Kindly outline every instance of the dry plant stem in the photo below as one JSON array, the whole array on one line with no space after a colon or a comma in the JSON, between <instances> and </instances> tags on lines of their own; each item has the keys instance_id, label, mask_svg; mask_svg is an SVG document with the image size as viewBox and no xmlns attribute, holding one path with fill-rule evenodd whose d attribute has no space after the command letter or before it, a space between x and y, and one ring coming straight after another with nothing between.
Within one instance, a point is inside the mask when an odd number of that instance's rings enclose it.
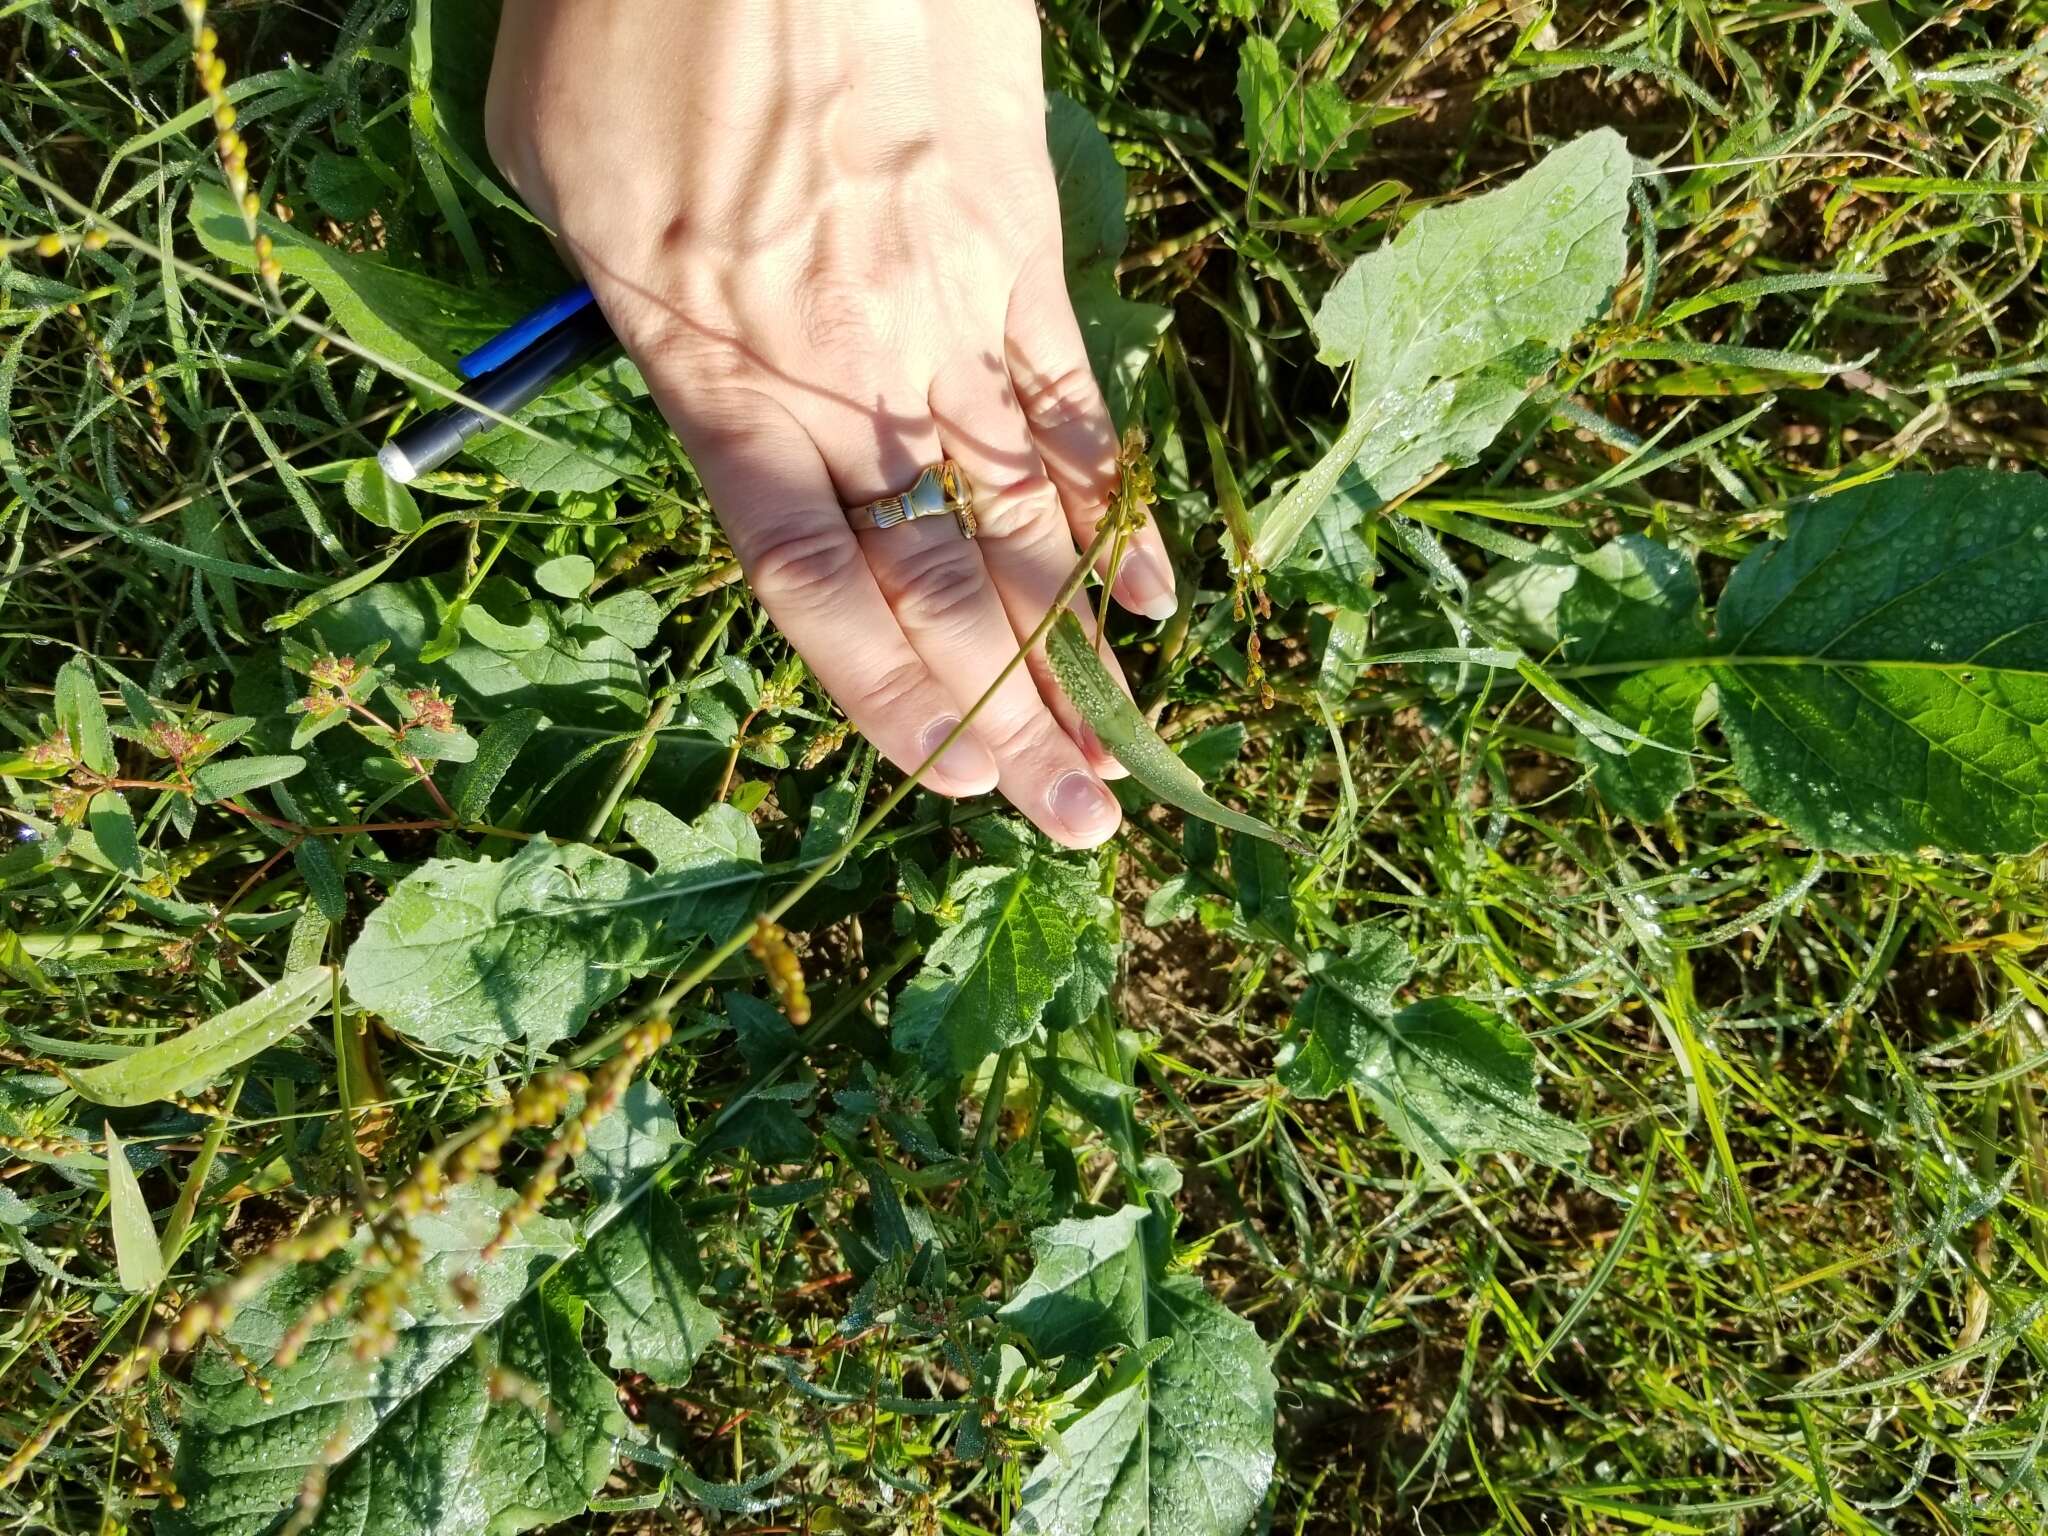
<instances>
[{"instance_id":1,"label":"dry plant stem","mask_svg":"<svg viewBox=\"0 0 2048 1536\"><path fill-rule=\"evenodd\" d=\"M858 824L838 847L818 860L799 882L757 916L741 924L738 930L668 988L655 1001L571 1056L570 1065L579 1067L602 1057L644 1018L665 1015L749 943L757 920L774 924L812 890L880 825L909 794L944 753L965 733L996 691L1024 662L1083 587L1100 553L1123 533L1116 520L1105 518L1087 549L1082 554L1039 623L950 733Z\"/></svg>"}]
</instances>

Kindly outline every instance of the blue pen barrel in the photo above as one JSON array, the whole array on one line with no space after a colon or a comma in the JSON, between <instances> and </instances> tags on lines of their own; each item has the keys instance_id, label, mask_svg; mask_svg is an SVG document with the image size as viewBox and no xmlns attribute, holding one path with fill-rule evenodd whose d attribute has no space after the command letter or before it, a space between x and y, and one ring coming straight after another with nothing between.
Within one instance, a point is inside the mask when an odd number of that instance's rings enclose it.
<instances>
[{"instance_id":1,"label":"blue pen barrel","mask_svg":"<svg viewBox=\"0 0 2048 1536\"><path fill-rule=\"evenodd\" d=\"M594 304L594 295L588 285L583 285L556 298L497 335L459 361L456 368L465 380L476 380L509 362L525 349Z\"/></svg>"},{"instance_id":2,"label":"blue pen barrel","mask_svg":"<svg viewBox=\"0 0 2048 1536\"><path fill-rule=\"evenodd\" d=\"M469 399L503 417L514 414L584 362L617 342L601 310L591 303L492 370L470 381L463 392ZM458 402L429 414L402 431L379 451L379 462L394 479L404 483L441 466L471 438L500 424L494 416Z\"/></svg>"}]
</instances>

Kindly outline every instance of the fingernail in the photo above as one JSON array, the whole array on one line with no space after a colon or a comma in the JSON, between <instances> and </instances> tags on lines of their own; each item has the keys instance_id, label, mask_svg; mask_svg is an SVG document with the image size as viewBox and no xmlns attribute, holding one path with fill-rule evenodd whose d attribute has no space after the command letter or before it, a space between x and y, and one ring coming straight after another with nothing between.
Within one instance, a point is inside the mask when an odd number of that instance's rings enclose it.
<instances>
[{"instance_id":1,"label":"fingernail","mask_svg":"<svg viewBox=\"0 0 2048 1536\"><path fill-rule=\"evenodd\" d=\"M1082 845L1091 846L1104 840L1114 831L1120 818L1120 810L1113 796L1089 773L1077 770L1066 773L1054 783L1049 796L1049 806L1053 816L1070 838Z\"/></svg>"},{"instance_id":2,"label":"fingernail","mask_svg":"<svg viewBox=\"0 0 2048 1536\"><path fill-rule=\"evenodd\" d=\"M972 735L963 733L932 767L932 774L945 781L947 786L960 793L978 793L992 786L996 777L995 766L985 747ZM920 740L921 753L928 758L962 722L958 715L949 715L933 721L925 730Z\"/></svg>"},{"instance_id":3,"label":"fingernail","mask_svg":"<svg viewBox=\"0 0 2048 1536\"><path fill-rule=\"evenodd\" d=\"M1128 771L1102 743L1094 729L1084 721L1078 725L1078 743L1100 779L1107 780L1121 779L1128 776Z\"/></svg>"},{"instance_id":4,"label":"fingernail","mask_svg":"<svg viewBox=\"0 0 2048 1536\"><path fill-rule=\"evenodd\" d=\"M1132 552L1124 563L1120 582L1126 606L1152 619L1163 620L1171 616L1177 609L1176 585L1173 572L1163 555L1153 550L1141 548Z\"/></svg>"}]
</instances>

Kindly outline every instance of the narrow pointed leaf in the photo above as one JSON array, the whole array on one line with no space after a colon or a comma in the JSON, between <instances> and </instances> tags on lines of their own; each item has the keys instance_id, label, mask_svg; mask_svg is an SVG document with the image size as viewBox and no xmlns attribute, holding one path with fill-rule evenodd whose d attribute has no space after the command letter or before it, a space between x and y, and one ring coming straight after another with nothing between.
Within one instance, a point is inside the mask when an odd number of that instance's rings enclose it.
<instances>
[{"instance_id":1,"label":"narrow pointed leaf","mask_svg":"<svg viewBox=\"0 0 2048 1536\"><path fill-rule=\"evenodd\" d=\"M1309 851L1300 840L1256 818L1227 808L1210 796L1199 777L1158 736L1104 666L1073 613L1063 613L1047 637L1047 649L1057 681L1104 746L1156 798L1179 809L1226 828L1273 841L1300 853Z\"/></svg>"},{"instance_id":2,"label":"narrow pointed leaf","mask_svg":"<svg viewBox=\"0 0 2048 1536\"><path fill-rule=\"evenodd\" d=\"M104 1128L113 1237L120 1283L127 1291L139 1293L152 1290L162 1281L164 1270L161 1245L139 1183L111 1123Z\"/></svg>"},{"instance_id":3,"label":"narrow pointed leaf","mask_svg":"<svg viewBox=\"0 0 2048 1536\"><path fill-rule=\"evenodd\" d=\"M195 1089L288 1036L316 1014L332 995L333 967L316 966L290 974L243 1003L226 1010L180 1036L145 1047L115 1061L69 1074L76 1091L96 1103L118 1107L139 1105Z\"/></svg>"}]
</instances>

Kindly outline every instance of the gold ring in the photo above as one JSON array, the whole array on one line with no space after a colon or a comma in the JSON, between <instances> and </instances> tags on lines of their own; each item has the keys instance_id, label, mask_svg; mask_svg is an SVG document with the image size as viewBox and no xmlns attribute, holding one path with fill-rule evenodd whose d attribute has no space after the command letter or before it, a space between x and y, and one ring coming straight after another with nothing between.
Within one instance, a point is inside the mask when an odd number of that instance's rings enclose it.
<instances>
[{"instance_id":1,"label":"gold ring","mask_svg":"<svg viewBox=\"0 0 2048 1536\"><path fill-rule=\"evenodd\" d=\"M889 529L924 517L952 515L962 536L973 539L978 531L971 490L962 469L950 459L925 468L907 491L847 509L848 524L857 531Z\"/></svg>"}]
</instances>

